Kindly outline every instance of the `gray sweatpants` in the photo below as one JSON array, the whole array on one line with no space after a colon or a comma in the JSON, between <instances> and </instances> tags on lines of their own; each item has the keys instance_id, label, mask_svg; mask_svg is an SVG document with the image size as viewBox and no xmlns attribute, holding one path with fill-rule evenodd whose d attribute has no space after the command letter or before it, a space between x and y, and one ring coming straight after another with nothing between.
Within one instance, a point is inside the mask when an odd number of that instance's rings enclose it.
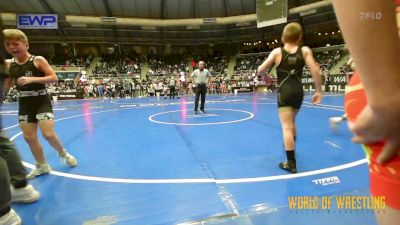
<instances>
[{"instance_id":1,"label":"gray sweatpants","mask_svg":"<svg viewBox=\"0 0 400 225\"><path fill-rule=\"evenodd\" d=\"M16 188L24 188L27 184L26 175L26 171L22 164L19 156L16 150L15 146L8 137L5 132L1 131L0 134L0 216L3 214L8 212L10 208L11 195L10 188L10 182Z\"/></svg>"}]
</instances>

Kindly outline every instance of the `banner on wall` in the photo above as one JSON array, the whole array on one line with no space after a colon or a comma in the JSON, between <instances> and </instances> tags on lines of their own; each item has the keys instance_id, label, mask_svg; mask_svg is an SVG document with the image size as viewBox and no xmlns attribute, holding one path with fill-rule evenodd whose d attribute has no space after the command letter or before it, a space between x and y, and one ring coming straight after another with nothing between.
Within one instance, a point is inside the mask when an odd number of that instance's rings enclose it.
<instances>
[{"instance_id":1,"label":"banner on wall","mask_svg":"<svg viewBox=\"0 0 400 225\"><path fill-rule=\"evenodd\" d=\"M70 79L74 80L79 74L79 72L56 72L56 74L59 80L63 80Z\"/></svg>"},{"instance_id":2,"label":"banner on wall","mask_svg":"<svg viewBox=\"0 0 400 225\"><path fill-rule=\"evenodd\" d=\"M253 88L252 86L250 87L232 87L232 92L235 92L233 91L238 90L237 92L239 93L244 92L253 92Z\"/></svg>"},{"instance_id":3,"label":"banner on wall","mask_svg":"<svg viewBox=\"0 0 400 225\"><path fill-rule=\"evenodd\" d=\"M20 29L58 29L58 15L56 14L18 14L17 17L17 28Z\"/></svg>"},{"instance_id":4,"label":"banner on wall","mask_svg":"<svg viewBox=\"0 0 400 225\"><path fill-rule=\"evenodd\" d=\"M64 92L52 93L51 96L57 96L58 100L68 100L79 99L83 99L84 97L84 93L82 92L75 91L71 92Z\"/></svg>"},{"instance_id":5,"label":"banner on wall","mask_svg":"<svg viewBox=\"0 0 400 225\"><path fill-rule=\"evenodd\" d=\"M347 84L347 78L346 74L336 74L330 76L330 81L328 82L323 83L322 86L323 91L328 92L344 92ZM302 82L304 91L315 91L315 87L314 80L311 76L302 77Z\"/></svg>"}]
</instances>

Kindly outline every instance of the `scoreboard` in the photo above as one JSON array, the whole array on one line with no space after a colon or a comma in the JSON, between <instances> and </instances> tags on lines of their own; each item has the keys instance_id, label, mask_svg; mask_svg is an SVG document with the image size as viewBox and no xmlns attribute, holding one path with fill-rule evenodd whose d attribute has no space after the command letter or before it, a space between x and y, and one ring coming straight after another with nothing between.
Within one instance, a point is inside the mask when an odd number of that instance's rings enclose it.
<instances>
[{"instance_id":1,"label":"scoreboard","mask_svg":"<svg viewBox=\"0 0 400 225\"><path fill-rule=\"evenodd\" d=\"M257 28L261 28L263 27L270 26L283 23L287 23L288 11L288 0L257 0L256 10L257 12Z\"/></svg>"}]
</instances>

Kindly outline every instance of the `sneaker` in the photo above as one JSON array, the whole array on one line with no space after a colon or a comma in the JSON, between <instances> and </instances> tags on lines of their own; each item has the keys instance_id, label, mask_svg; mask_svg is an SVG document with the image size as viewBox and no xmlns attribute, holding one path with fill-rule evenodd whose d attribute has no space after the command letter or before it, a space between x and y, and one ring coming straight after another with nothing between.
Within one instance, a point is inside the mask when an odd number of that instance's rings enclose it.
<instances>
[{"instance_id":1,"label":"sneaker","mask_svg":"<svg viewBox=\"0 0 400 225\"><path fill-rule=\"evenodd\" d=\"M64 153L60 154L59 152L59 155L64 163L70 166L70 167L74 167L77 165L77 161L76 158L69 153L65 150L64 149Z\"/></svg>"},{"instance_id":2,"label":"sneaker","mask_svg":"<svg viewBox=\"0 0 400 225\"><path fill-rule=\"evenodd\" d=\"M202 113L205 114L206 114L206 111L205 110L201 110Z\"/></svg>"},{"instance_id":3,"label":"sneaker","mask_svg":"<svg viewBox=\"0 0 400 225\"><path fill-rule=\"evenodd\" d=\"M25 203L32 203L36 201L40 198L40 193L37 191L35 189L32 185L29 184L25 187L16 189L12 187L11 189L12 201L11 199L12 202Z\"/></svg>"},{"instance_id":4,"label":"sneaker","mask_svg":"<svg viewBox=\"0 0 400 225\"><path fill-rule=\"evenodd\" d=\"M22 221L18 214L12 209L11 208L10 212L5 215L1 217L0 218L0 224L3 225L21 225L22 223Z\"/></svg>"},{"instance_id":5,"label":"sneaker","mask_svg":"<svg viewBox=\"0 0 400 225\"><path fill-rule=\"evenodd\" d=\"M32 179L36 177L41 175L50 173L51 169L50 165L47 163L43 163L45 164L36 164L36 167L25 177L28 179Z\"/></svg>"},{"instance_id":6,"label":"sneaker","mask_svg":"<svg viewBox=\"0 0 400 225\"><path fill-rule=\"evenodd\" d=\"M194 112L196 116L198 113L198 111L196 110Z\"/></svg>"},{"instance_id":7,"label":"sneaker","mask_svg":"<svg viewBox=\"0 0 400 225\"><path fill-rule=\"evenodd\" d=\"M281 162L279 165L280 168L289 172L293 174L297 173L296 163L294 162L286 161L288 162Z\"/></svg>"},{"instance_id":8,"label":"sneaker","mask_svg":"<svg viewBox=\"0 0 400 225\"><path fill-rule=\"evenodd\" d=\"M343 121L342 117L331 117L330 119L329 117L329 123L330 127L334 132L340 124L340 123L344 122Z\"/></svg>"}]
</instances>

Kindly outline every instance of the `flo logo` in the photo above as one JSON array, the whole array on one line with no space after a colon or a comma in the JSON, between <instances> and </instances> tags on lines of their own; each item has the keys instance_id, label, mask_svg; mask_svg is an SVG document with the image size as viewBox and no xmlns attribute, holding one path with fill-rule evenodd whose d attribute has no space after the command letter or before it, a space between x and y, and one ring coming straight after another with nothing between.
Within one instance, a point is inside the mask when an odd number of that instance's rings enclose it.
<instances>
[{"instance_id":1,"label":"flo logo","mask_svg":"<svg viewBox=\"0 0 400 225\"><path fill-rule=\"evenodd\" d=\"M341 182L339 178L340 177L334 176L332 177L324 178L320 179L312 180L313 183L317 185L322 185L324 186L329 185L336 184Z\"/></svg>"},{"instance_id":2,"label":"flo logo","mask_svg":"<svg viewBox=\"0 0 400 225\"><path fill-rule=\"evenodd\" d=\"M360 19L363 20L378 20L382 19L382 13L380 12L360 12Z\"/></svg>"},{"instance_id":3,"label":"flo logo","mask_svg":"<svg viewBox=\"0 0 400 225\"><path fill-rule=\"evenodd\" d=\"M25 74L26 77L32 77L32 71L26 71Z\"/></svg>"}]
</instances>

